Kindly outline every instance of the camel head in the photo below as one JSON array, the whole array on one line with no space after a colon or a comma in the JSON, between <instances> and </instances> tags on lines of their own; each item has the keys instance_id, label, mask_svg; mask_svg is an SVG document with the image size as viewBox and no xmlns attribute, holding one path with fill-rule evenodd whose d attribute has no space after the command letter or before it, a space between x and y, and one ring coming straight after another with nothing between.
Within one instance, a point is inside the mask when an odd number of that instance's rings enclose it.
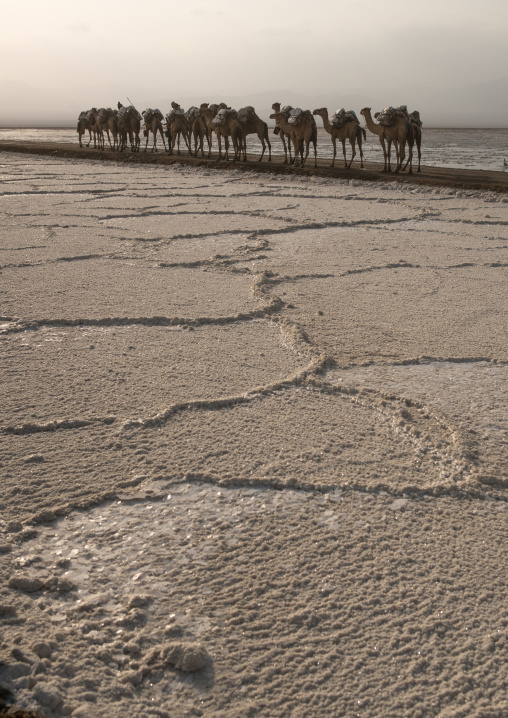
<instances>
[{"instance_id":1,"label":"camel head","mask_svg":"<svg viewBox=\"0 0 508 718\"><path fill-rule=\"evenodd\" d=\"M202 103L200 106L200 110L208 109L209 105L209 103Z\"/></svg>"},{"instance_id":2,"label":"camel head","mask_svg":"<svg viewBox=\"0 0 508 718\"><path fill-rule=\"evenodd\" d=\"M318 108L320 109L315 109L312 114L316 116L320 116L322 117L326 112L327 114L327 108Z\"/></svg>"},{"instance_id":3,"label":"camel head","mask_svg":"<svg viewBox=\"0 0 508 718\"><path fill-rule=\"evenodd\" d=\"M366 114L371 112L371 108L369 107L365 107L360 111L360 115L361 114L365 116Z\"/></svg>"},{"instance_id":4,"label":"camel head","mask_svg":"<svg viewBox=\"0 0 508 718\"><path fill-rule=\"evenodd\" d=\"M281 104L278 102L272 104L272 108L276 113L280 112Z\"/></svg>"},{"instance_id":5,"label":"camel head","mask_svg":"<svg viewBox=\"0 0 508 718\"><path fill-rule=\"evenodd\" d=\"M270 115L269 118L272 119L278 120L280 116L280 112L276 112L276 113Z\"/></svg>"}]
</instances>

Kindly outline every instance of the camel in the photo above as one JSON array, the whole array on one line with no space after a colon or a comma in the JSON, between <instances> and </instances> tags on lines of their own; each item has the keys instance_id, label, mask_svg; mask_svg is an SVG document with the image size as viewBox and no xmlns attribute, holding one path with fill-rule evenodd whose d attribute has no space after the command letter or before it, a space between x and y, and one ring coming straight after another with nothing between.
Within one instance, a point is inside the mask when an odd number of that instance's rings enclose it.
<instances>
[{"instance_id":1,"label":"camel","mask_svg":"<svg viewBox=\"0 0 508 718\"><path fill-rule=\"evenodd\" d=\"M140 143L140 136L139 138L140 128L141 116L137 110L132 105L125 107L118 101L118 132L119 136L118 151L124 151L126 147L128 138L133 152L139 151Z\"/></svg>"},{"instance_id":2,"label":"camel","mask_svg":"<svg viewBox=\"0 0 508 718\"><path fill-rule=\"evenodd\" d=\"M300 157L300 166L303 168L308 157L310 143L313 142L315 160L314 167L317 168L317 128L315 120L310 111L301 112L301 120L296 124L289 122L290 114L284 107L283 110L276 112L269 117L276 120L282 131L292 139L294 147L294 157L293 166L298 166L298 160ZM304 144L306 150L304 158Z\"/></svg>"},{"instance_id":3,"label":"camel","mask_svg":"<svg viewBox=\"0 0 508 718\"><path fill-rule=\"evenodd\" d=\"M169 141L169 153L173 154L174 145L177 144L177 154L180 155L180 137L183 135L185 143L190 154L192 154L190 142L190 125L183 111L178 103L171 101L172 111L166 115L166 122L169 133L168 137Z\"/></svg>"},{"instance_id":4,"label":"camel","mask_svg":"<svg viewBox=\"0 0 508 718\"><path fill-rule=\"evenodd\" d=\"M82 111L78 118L77 128L76 132L78 133L79 139L79 146L83 148L82 137L88 129L89 135L89 143L85 146L89 147L92 139L92 127L88 119L89 111Z\"/></svg>"},{"instance_id":5,"label":"camel","mask_svg":"<svg viewBox=\"0 0 508 718\"><path fill-rule=\"evenodd\" d=\"M391 144L394 143L396 152L396 159L397 163L395 171L397 173L401 169L405 155L405 145L411 132L408 121L402 118L397 119L393 126L385 126L373 121L371 113L371 108L366 108L361 109L361 113L365 118L368 129L374 134L378 135L383 150L384 160L384 172L391 172ZM408 159L410 166L409 174L412 173L412 146L409 145Z\"/></svg>"},{"instance_id":6,"label":"camel","mask_svg":"<svg viewBox=\"0 0 508 718\"><path fill-rule=\"evenodd\" d=\"M213 121L215 117L220 109L227 109L227 105L222 102L219 104L215 104L209 105L209 103L202 103L199 109L200 115L204 120L206 127L206 133L209 149L208 158L212 157L211 156L212 138L215 133L215 128Z\"/></svg>"},{"instance_id":7,"label":"camel","mask_svg":"<svg viewBox=\"0 0 508 718\"><path fill-rule=\"evenodd\" d=\"M208 154L208 158L212 157L211 156L211 150L213 134L213 120L215 116L212 106L209 106L209 103L202 103L199 109L200 111L200 115L203 119L206 127L206 133L208 144L209 151Z\"/></svg>"},{"instance_id":8,"label":"camel","mask_svg":"<svg viewBox=\"0 0 508 718\"><path fill-rule=\"evenodd\" d=\"M335 126L329 122L328 112L327 107L313 110L313 114L321 117L323 121L323 125L326 131L330 134L333 145L333 159L330 166L334 167L336 155L336 140L339 139L342 144L344 160L344 166L350 170L354 158L356 154L356 141L358 144L360 154L361 168L364 168L363 160L362 141L362 133L365 140L367 134L357 121L352 120L341 127ZM348 165L345 147L346 138L350 142L352 150L352 156Z\"/></svg>"},{"instance_id":9,"label":"camel","mask_svg":"<svg viewBox=\"0 0 508 718\"><path fill-rule=\"evenodd\" d=\"M148 109L141 112L145 123L143 133L146 138L145 149L146 153L149 140L150 132L153 136L153 144L151 152L157 152L156 141L157 143L157 133L159 132L161 136L165 151L166 149L166 145L162 122L163 116L160 110L154 110Z\"/></svg>"},{"instance_id":10,"label":"camel","mask_svg":"<svg viewBox=\"0 0 508 718\"><path fill-rule=\"evenodd\" d=\"M93 134L94 146L95 150L99 141L99 149L100 147L100 138L98 141L100 130L98 123L98 112L96 108L93 108L86 113L86 118L87 128L90 133L90 139L87 145L89 148L91 140Z\"/></svg>"},{"instance_id":11,"label":"camel","mask_svg":"<svg viewBox=\"0 0 508 718\"><path fill-rule=\"evenodd\" d=\"M210 142L205 121L198 108L193 106L184 114L189 124L190 130L190 136L191 152L196 158L198 154L198 142L199 144L199 149L201 152L202 157L204 157L204 151L203 147L205 135L207 138L210 152ZM194 137L194 152L192 152L192 140Z\"/></svg>"},{"instance_id":12,"label":"camel","mask_svg":"<svg viewBox=\"0 0 508 718\"><path fill-rule=\"evenodd\" d=\"M421 151L422 133L420 117L418 111L413 111L409 116L409 123L411 131L411 134L408 140L408 145L410 145L411 157L414 145L416 143L418 158L418 163L417 172L421 172ZM409 162L409 157L401 171L405 171L406 167Z\"/></svg>"},{"instance_id":13,"label":"camel","mask_svg":"<svg viewBox=\"0 0 508 718\"><path fill-rule=\"evenodd\" d=\"M284 148L285 158L284 163L288 165L288 150L289 152L289 164L292 164L291 147L291 141L290 136L283 131L277 122L274 130L274 134L278 134L282 142ZM275 103L271 106L275 113L281 112L281 107L280 103ZM287 146L286 143L286 137L287 139Z\"/></svg>"},{"instance_id":14,"label":"camel","mask_svg":"<svg viewBox=\"0 0 508 718\"><path fill-rule=\"evenodd\" d=\"M198 153L198 142L199 144L199 150L203 158L205 156L204 149L204 139L206 138L208 145L208 159L211 155L211 132L209 132L208 126L205 118L199 110L198 114L194 117L191 128L191 133L194 140L194 156L197 157Z\"/></svg>"},{"instance_id":15,"label":"camel","mask_svg":"<svg viewBox=\"0 0 508 718\"><path fill-rule=\"evenodd\" d=\"M225 152L224 158L227 163L229 160L229 137L232 141L234 150L234 162L240 157L243 144L242 135L242 129L236 111L229 108L221 108L214 117L213 124L214 131L217 137L219 148L218 162L222 161L222 153L221 138L224 138Z\"/></svg>"},{"instance_id":16,"label":"camel","mask_svg":"<svg viewBox=\"0 0 508 718\"><path fill-rule=\"evenodd\" d=\"M269 155L268 160L271 163L271 146L268 135L268 125L258 117L253 107L249 106L238 110L238 119L240 123L242 132L242 143L241 150L243 150L243 160L247 161L246 146L246 137L250 134L256 134L262 144L262 152L257 161L262 161L267 143Z\"/></svg>"},{"instance_id":17,"label":"camel","mask_svg":"<svg viewBox=\"0 0 508 718\"><path fill-rule=\"evenodd\" d=\"M117 117L118 113L110 108L101 108L98 112L97 120L100 131L99 140L101 143L101 148L104 149L104 132L106 132L108 139L110 149L114 150L117 148L118 138L118 121ZM111 140L110 131L113 137L113 146Z\"/></svg>"}]
</instances>

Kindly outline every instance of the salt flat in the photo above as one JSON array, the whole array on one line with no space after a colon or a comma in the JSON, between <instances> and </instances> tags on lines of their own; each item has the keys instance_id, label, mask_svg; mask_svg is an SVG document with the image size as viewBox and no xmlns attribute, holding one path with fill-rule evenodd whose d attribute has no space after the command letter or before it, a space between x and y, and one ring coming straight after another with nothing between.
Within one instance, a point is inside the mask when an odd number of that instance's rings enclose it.
<instances>
[{"instance_id":1,"label":"salt flat","mask_svg":"<svg viewBox=\"0 0 508 718\"><path fill-rule=\"evenodd\" d=\"M507 330L508 204L502 194L318 178L219 173L196 167L115 165L3 153L0 157L0 332L3 381L0 414L0 680L18 706L40 710L47 718L145 716L440 716L498 718L507 714L507 550L508 487Z\"/></svg>"}]
</instances>

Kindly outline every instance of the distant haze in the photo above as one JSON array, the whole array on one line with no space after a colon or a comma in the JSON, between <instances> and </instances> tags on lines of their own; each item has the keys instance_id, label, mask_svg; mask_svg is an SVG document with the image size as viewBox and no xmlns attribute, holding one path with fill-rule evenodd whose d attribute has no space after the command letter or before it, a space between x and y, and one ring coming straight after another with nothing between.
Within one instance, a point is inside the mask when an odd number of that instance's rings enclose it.
<instances>
[{"instance_id":1,"label":"distant haze","mask_svg":"<svg viewBox=\"0 0 508 718\"><path fill-rule=\"evenodd\" d=\"M92 0L82 5L56 0L27 0L4 7L0 29L0 126L72 126L83 109L129 103L128 97L139 108L158 107L166 114L173 99L186 108L192 104L224 101L237 108L251 103L266 120L275 101L311 109L318 107L356 109L369 106L375 111L387 105L407 104L410 110L419 109L425 126L508 127L508 3L504 0L427 0L423 3L394 0L340 3L327 0L269 0L257 0L251 5L233 0L202 0L107 3Z\"/></svg>"}]
</instances>

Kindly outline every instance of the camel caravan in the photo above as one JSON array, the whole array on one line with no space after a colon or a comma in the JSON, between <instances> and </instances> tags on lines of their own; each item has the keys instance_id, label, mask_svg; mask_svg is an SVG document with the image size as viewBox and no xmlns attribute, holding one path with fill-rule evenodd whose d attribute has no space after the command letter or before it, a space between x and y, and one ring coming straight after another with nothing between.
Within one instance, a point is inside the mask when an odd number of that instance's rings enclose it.
<instances>
[{"instance_id":1,"label":"camel caravan","mask_svg":"<svg viewBox=\"0 0 508 718\"><path fill-rule=\"evenodd\" d=\"M166 152L180 155L181 140L190 155L211 158L214 135L218 146L218 161L229 161L231 147L234 161L240 160L247 161L247 135L257 135L263 149L257 161L262 161L268 148L268 161L271 161L271 147L267 123L260 119L251 105L236 111L224 103L216 104L203 103L198 107L193 106L186 111L176 102L171 102L171 109L165 117L159 109L147 108L141 113L132 105L125 107L118 101L117 108L94 108L80 113L77 126L79 146L83 147L83 136L88 132L89 138L86 147L90 147L93 138L93 148L105 150L105 134L111 150L122 152L129 147L131 152L140 151L140 131L146 139L144 149L145 153L151 140L151 152L157 152L157 142L159 135ZM354 111L341 108L330 117L327 108L320 108L310 111L274 102L270 119L275 120L274 134L278 135L284 150L284 162L295 167L305 167L312 144L315 168L317 165L317 128L315 116L321 117L324 129L330 136L333 147L333 158L330 167L335 167L338 139L342 146L344 167L350 169L358 151L361 168L364 168L363 142L367 134ZM391 150L393 145L396 161L394 172L405 171L408 165L412 174L413 150L416 143L418 159L417 172L421 171L422 124L418 110L409 114L406 105L395 108L386 107L372 118L371 108L363 108L360 114L364 117L367 129L378 136L382 148L385 172L391 172ZM348 162L346 152L346 141L351 146L351 156Z\"/></svg>"}]
</instances>

